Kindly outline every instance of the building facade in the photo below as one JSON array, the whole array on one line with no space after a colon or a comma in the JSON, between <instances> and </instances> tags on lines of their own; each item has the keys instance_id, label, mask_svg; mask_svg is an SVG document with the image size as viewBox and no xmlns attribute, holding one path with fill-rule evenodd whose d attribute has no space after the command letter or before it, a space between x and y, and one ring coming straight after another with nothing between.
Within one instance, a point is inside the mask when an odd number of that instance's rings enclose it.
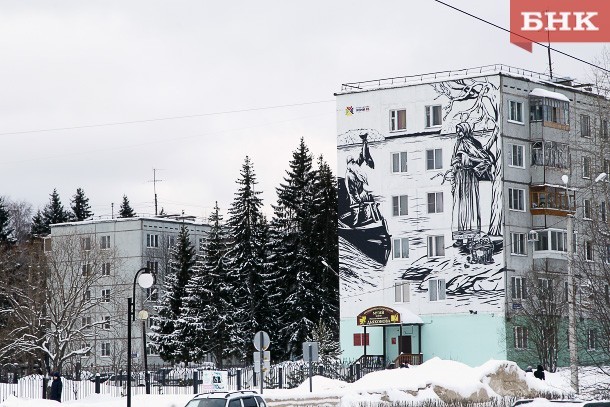
<instances>
[{"instance_id":1,"label":"building facade","mask_svg":"<svg viewBox=\"0 0 610 407\"><path fill-rule=\"evenodd\" d=\"M90 303L77 317L75 329L82 329L84 342L75 346L90 346L90 350L72 363L79 363L82 370L94 372L117 372L125 368L127 355L127 299L133 296L134 277L139 269L146 267L156 275L155 285L145 290L136 285L134 302L136 317L141 310L146 310L149 316L155 316L154 307L161 295L164 279L171 256L171 249L175 244L181 227L185 225L188 229L191 242L199 253L208 225L195 221L194 217L136 217L105 220L92 220L52 225L50 237L45 239L45 251L71 266L87 281L83 294ZM148 344L145 351L143 341L143 332L150 332L152 318L137 320L132 324L132 361L135 367L142 368L144 351L148 352L148 364L162 363L154 348Z\"/></svg>"},{"instance_id":2,"label":"building facade","mask_svg":"<svg viewBox=\"0 0 610 407\"><path fill-rule=\"evenodd\" d=\"M567 277L567 215L576 215L575 251L594 262L592 244L582 229L582 219L590 219L593 206L591 192L598 174L606 170L609 161L598 158L607 133L607 121L600 114L600 100L589 89L570 80L554 80L545 75L503 66L494 66L459 71L347 84L337 94L340 265L341 271L341 345L346 358L355 359L364 355L382 357L385 362L416 363L436 357L477 365L491 359L511 359L526 365L539 363L531 358L531 329L519 324L519 315L527 307L526 281L536 275L536 287L565 286ZM566 339L562 325L559 344L565 347ZM567 359L567 350L559 352L561 361Z\"/></svg>"}]
</instances>

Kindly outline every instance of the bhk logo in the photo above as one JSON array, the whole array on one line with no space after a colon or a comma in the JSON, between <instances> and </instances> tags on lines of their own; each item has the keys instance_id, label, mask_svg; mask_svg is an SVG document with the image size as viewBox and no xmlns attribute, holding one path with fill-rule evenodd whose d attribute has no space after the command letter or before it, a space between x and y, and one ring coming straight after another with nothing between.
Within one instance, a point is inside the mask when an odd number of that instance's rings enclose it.
<instances>
[{"instance_id":1,"label":"bhk logo","mask_svg":"<svg viewBox=\"0 0 610 407\"><path fill-rule=\"evenodd\" d=\"M551 42L610 42L610 0L510 0L510 23L511 31L510 42L531 52L532 44L531 40L544 43Z\"/></svg>"}]
</instances>

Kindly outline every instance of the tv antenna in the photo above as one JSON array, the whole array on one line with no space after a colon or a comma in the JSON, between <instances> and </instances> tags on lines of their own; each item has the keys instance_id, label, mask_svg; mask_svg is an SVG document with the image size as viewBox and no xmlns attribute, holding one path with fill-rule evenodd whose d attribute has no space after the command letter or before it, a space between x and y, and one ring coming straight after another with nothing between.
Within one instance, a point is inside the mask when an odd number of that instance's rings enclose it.
<instances>
[{"instance_id":1,"label":"tv antenna","mask_svg":"<svg viewBox=\"0 0 610 407\"><path fill-rule=\"evenodd\" d=\"M147 182L152 182L153 184L154 195L155 215L156 217L158 214L158 205L156 189L156 183L159 182L163 181L164 180L157 179L156 176L156 171L161 169L157 169L153 168L153 180Z\"/></svg>"}]
</instances>

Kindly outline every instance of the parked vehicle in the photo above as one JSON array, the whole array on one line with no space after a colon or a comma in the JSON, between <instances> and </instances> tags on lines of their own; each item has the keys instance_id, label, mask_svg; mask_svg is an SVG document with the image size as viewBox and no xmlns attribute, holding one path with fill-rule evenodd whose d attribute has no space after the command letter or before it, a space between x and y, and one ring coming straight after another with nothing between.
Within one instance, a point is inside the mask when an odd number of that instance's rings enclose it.
<instances>
[{"instance_id":1,"label":"parked vehicle","mask_svg":"<svg viewBox=\"0 0 610 407\"><path fill-rule=\"evenodd\" d=\"M571 400L550 400L543 398L538 398L534 399L526 399L518 400L513 403L513 407L521 406L524 407L610 407L610 401L608 400L591 401Z\"/></svg>"},{"instance_id":2,"label":"parked vehicle","mask_svg":"<svg viewBox=\"0 0 610 407\"><path fill-rule=\"evenodd\" d=\"M189 401L185 407L267 407L267 404L263 397L256 392L251 390L241 390L243 391L221 392L216 392L199 394Z\"/></svg>"}]
</instances>

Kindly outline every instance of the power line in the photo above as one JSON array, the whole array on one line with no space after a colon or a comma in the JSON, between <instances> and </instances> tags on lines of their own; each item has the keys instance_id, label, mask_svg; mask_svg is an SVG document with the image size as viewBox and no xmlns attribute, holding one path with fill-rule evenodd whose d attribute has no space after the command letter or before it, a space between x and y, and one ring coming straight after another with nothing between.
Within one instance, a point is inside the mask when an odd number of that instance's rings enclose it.
<instances>
[{"instance_id":1,"label":"power line","mask_svg":"<svg viewBox=\"0 0 610 407\"><path fill-rule=\"evenodd\" d=\"M573 59L610 74L610 70L606 69L577 57L559 50L551 47L550 44L548 46L544 44L527 37L498 25L482 18L439 0L432 0L445 6L464 14L475 19L485 23L501 30L519 37L542 47L546 48Z\"/></svg>"},{"instance_id":2,"label":"power line","mask_svg":"<svg viewBox=\"0 0 610 407\"><path fill-rule=\"evenodd\" d=\"M114 122L95 124L54 128L29 130L13 132L6 132L0 133L0 136L9 135L14 135L35 133L82 129L89 128L113 126L153 122L162 121L211 116L257 111L291 107L295 107L316 104L335 102L333 98L332 100L326 100L306 102L291 104L280 105L241 109L225 111L205 113L190 115L168 117L137 120L118 122Z\"/></svg>"}]
</instances>

